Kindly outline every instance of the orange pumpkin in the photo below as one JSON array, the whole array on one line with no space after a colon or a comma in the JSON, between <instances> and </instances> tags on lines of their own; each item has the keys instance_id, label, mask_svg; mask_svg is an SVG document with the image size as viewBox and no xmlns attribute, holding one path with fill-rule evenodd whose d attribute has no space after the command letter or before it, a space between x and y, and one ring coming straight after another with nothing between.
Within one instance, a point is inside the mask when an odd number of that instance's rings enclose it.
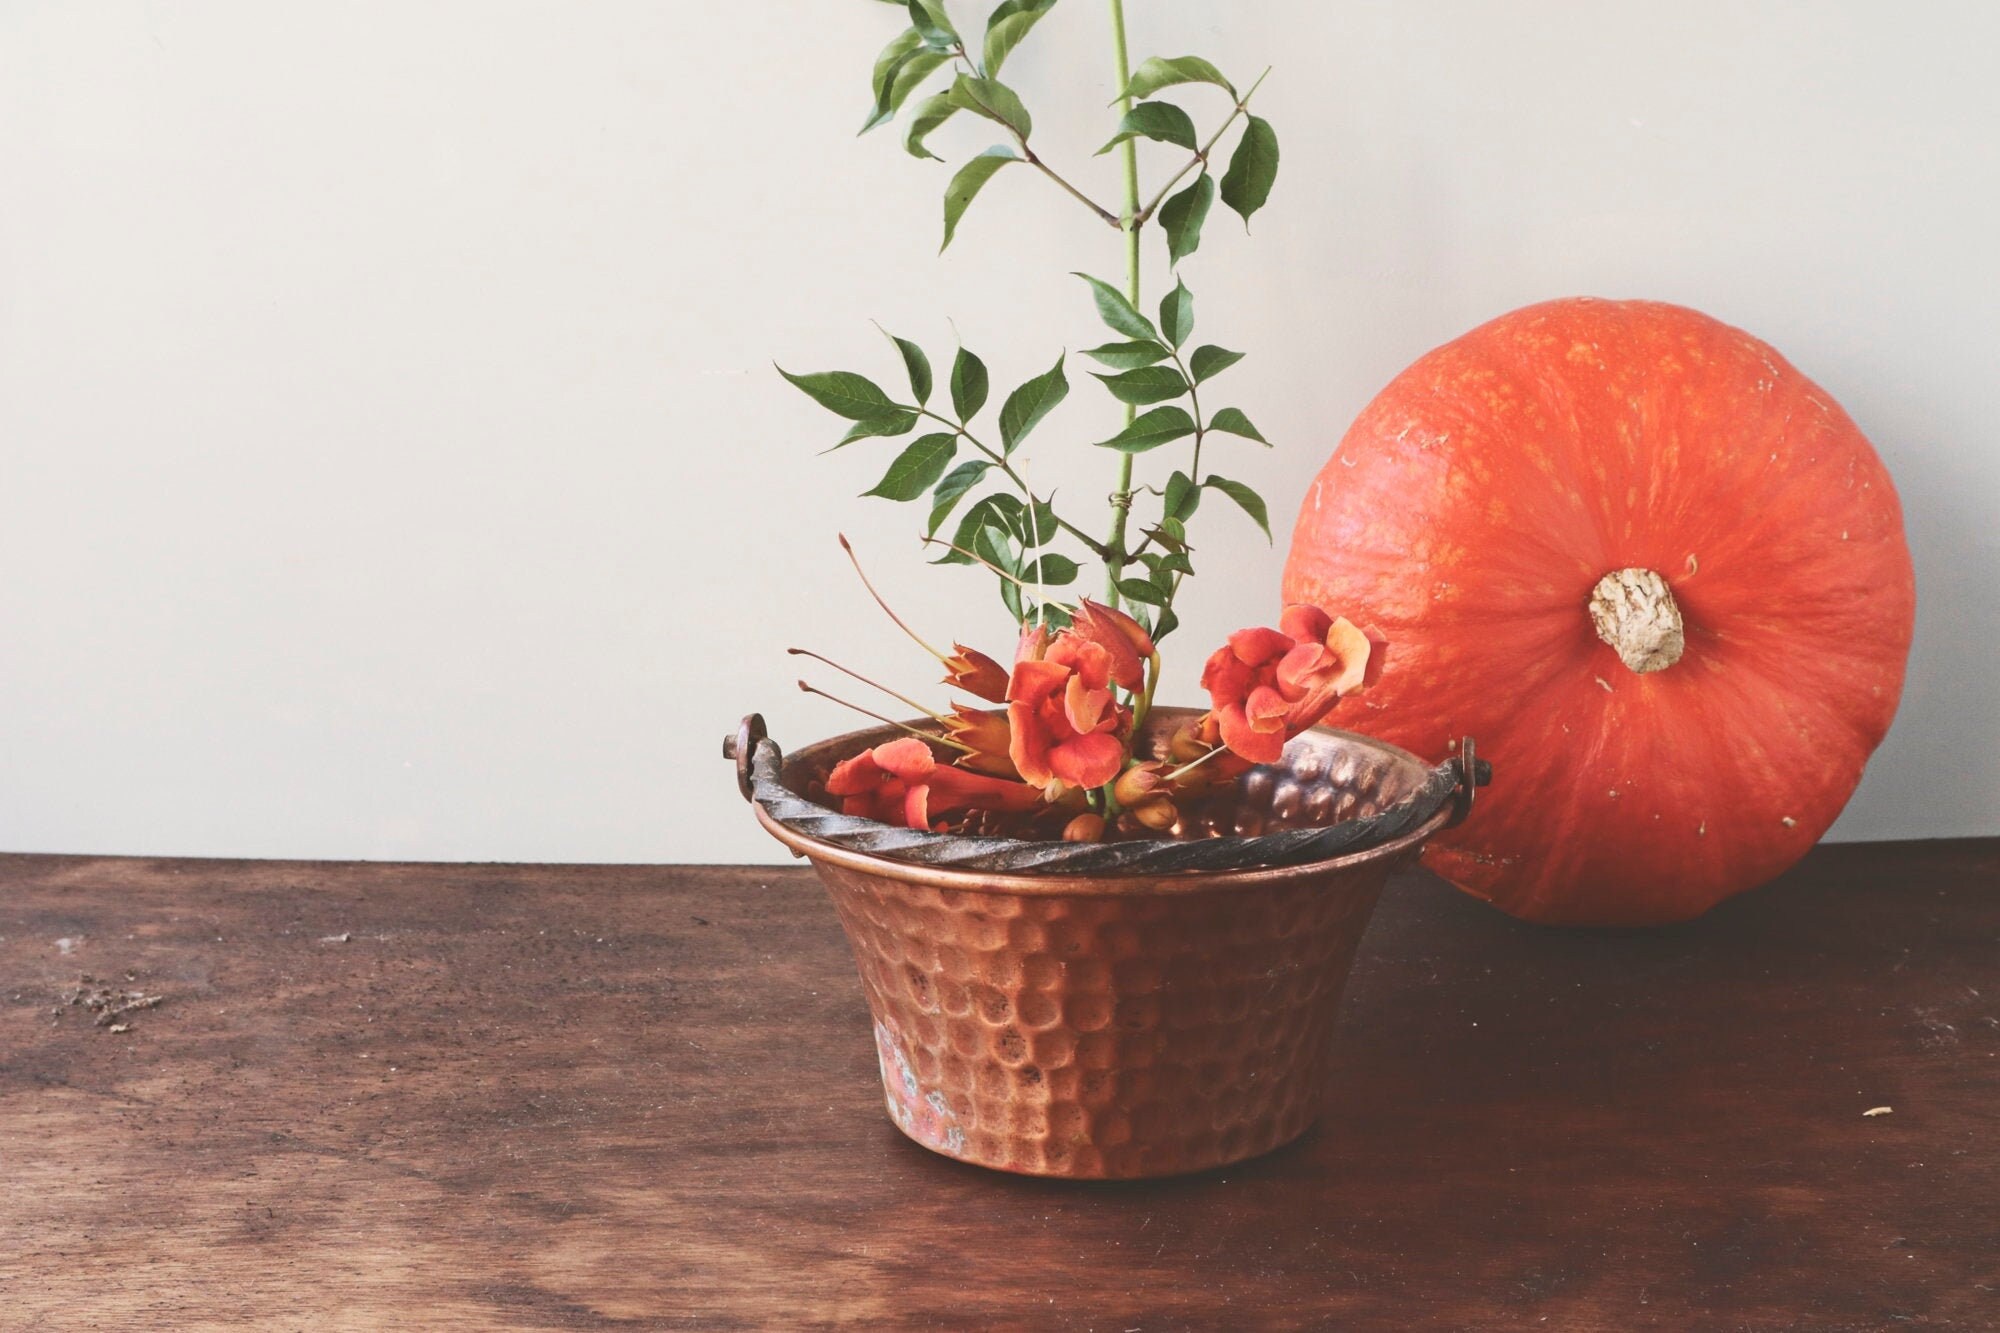
<instances>
[{"instance_id":1,"label":"orange pumpkin","mask_svg":"<svg viewBox=\"0 0 2000 1333\"><path fill-rule=\"evenodd\" d=\"M1846 803L1897 708L1913 626L1915 587L1895 489L1872 447L1833 399L1761 341L1692 310L1659 303L1572 299L1525 307L1421 357L1364 409L1304 499L1284 576L1284 600L1328 606L1388 634L1388 671L1345 723L1432 757L1471 734L1499 772L1469 823L1434 840L1427 862L1461 887L1526 920L1573 924L1652 924L1686 919L1783 871L1818 839Z\"/></svg>"}]
</instances>

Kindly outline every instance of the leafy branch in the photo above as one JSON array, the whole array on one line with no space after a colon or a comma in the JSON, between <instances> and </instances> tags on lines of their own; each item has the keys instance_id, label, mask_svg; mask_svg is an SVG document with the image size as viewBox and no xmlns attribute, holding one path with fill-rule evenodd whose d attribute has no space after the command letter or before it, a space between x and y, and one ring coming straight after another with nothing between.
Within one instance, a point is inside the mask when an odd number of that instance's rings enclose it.
<instances>
[{"instance_id":1,"label":"leafy branch","mask_svg":"<svg viewBox=\"0 0 2000 1333\"><path fill-rule=\"evenodd\" d=\"M1006 167L1022 161L1123 236L1126 263L1123 289L1086 275L1098 317L1122 339L1085 352L1108 370L1095 376L1123 407L1124 427L1099 445L1120 454L1107 534L1095 539L1030 488L1015 455L1030 432L1068 396L1065 357L1014 389L998 411L998 436L975 434L971 422L987 403L988 377L983 361L960 347L950 373L951 416L931 409L932 371L920 346L892 336L908 371L914 403L893 399L870 379L847 371L786 377L852 425L834 448L869 438L900 438L928 423L941 427L907 443L869 494L900 502L930 500L924 541L946 549L939 563L982 564L999 577L1001 598L1017 621L1061 624L1066 609L1036 596L1034 589L1067 586L1079 576L1079 562L1050 543L1072 539L1104 568L1107 603L1128 603L1158 638L1172 631L1177 590L1194 569L1186 529L1206 491L1225 494L1270 536L1265 503L1250 487L1203 470L1204 450L1218 434L1268 443L1237 407L1204 413L1201 386L1243 358L1215 344L1183 352L1194 326L1194 298L1177 270L1199 247L1207 217L1217 197L1247 223L1269 198L1279 159L1276 132L1249 108L1269 69L1241 93L1216 66L1198 56L1151 57L1130 68L1122 0L1109 0L1119 119L1099 154L1118 153L1123 190L1120 209L1108 209L1035 150L1033 114L1001 76L1007 62L1058 0L1001 0L988 16L981 41L968 44L940 0L885 0L909 20L876 57L863 133L893 121L910 105L902 146L914 158L941 161L930 137L960 113L999 126L1007 139L962 161L944 187L943 243L948 248L973 202ZM1157 221L1176 283L1160 304L1157 324L1139 311L1142 229ZM1202 138L1188 110L1159 94L1207 86L1224 90L1231 105L1219 125ZM1163 144L1189 154L1141 206L1139 144ZM1181 441L1189 442L1188 460L1158 485L1136 482L1138 456ZM1241 123L1241 131L1219 180L1211 169L1224 139ZM1156 499L1158 516L1137 519L1140 540L1131 542L1136 505ZM946 80L918 98L934 75ZM956 516L949 540L938 534Z\"/></svg>"},{"instance_id":2,"label":"leafy branch","mask_svg":"<svg viewBox=\"0 0 2000 1333\"><path fill-rule=\"evenodd\" d=\"M1191 143L1183 145L1194 149L1187 163L1170 176L1151 201L1137 216L1141 224L1153 218L1174 186L1198 166L1205 169L1216 146L1238 117L1248 114L1248 102L1271 72L1268 67L1235 103L1234 109L1207 141L1197 148ZM1247 159L1241 169L1246 187L1261 179L1263 192L1252 205L1247 197L1241 199L1248 209L1232 204L1248 223L1249 214L1260 208L1275 177L1276 154L1274 133L1268 135L1271 164L1269 173L1260 173ZM1252 116L1251 120L1264 129L1257 136L1263 139L1269 130L1268 123ZM1264 151L1260 144L1253 156ZM1237 171L1236 163L1232 161L1230 170Z\"/></svg>"}]
</instances>

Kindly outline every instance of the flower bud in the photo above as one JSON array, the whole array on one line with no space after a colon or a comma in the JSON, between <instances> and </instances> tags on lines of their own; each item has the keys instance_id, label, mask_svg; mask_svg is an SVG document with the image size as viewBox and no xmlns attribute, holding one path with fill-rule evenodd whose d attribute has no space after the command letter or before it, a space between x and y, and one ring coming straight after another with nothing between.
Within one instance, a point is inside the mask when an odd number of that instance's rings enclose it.
<instances>
[{"instance_id":1,"label":"flower bud","mask_svg":"<svg viewBox=\"0 0 2000 1333\"><path fill-rule=\"evenodd\" d=\"M1113 782L1112 793L1119 805L1129 807L1143 804L1160 784L1161 774L1160 766L1153 763L1145 763L1128 768Z\"/></svg>"},{"instance_id":2,"label":"flower bud","mask_svg":"<svg viewBox=\"0 0 2000 1333\"><path fill-rule=\"evenodd\" d=\"M1173 759L1181 764L1189 763L1199 758L1212 748L1212 743L1203 742L1199 723L1190 723L1173 733L1169 743L1169 751Z\"/></svg>"},{"instance_id":3,"label":"flower bud","mask_svg":"<svg viewBox=\"0 0 2000 1333\"><path fill-rule=\"evenodd\" d=\"M1086 812L1073 818L1063 829L1062 837L1065 842L1099 842L1105 833L1105 822L1102 816L1093 812Z\"/></svg>"},{"instance_id":4,"label":"flower bud","mask_svg":"<svg viewBox=\"0 0 2000 1333\"><path fill-rule=\"evenodd\" d=\"M1164 797L1160 797L1145 802L1131 809L1132 816L1148 829L1160 832L1168 831L1179 821L1179 813L1173 801Z\"/></svg>"}]
</instances>

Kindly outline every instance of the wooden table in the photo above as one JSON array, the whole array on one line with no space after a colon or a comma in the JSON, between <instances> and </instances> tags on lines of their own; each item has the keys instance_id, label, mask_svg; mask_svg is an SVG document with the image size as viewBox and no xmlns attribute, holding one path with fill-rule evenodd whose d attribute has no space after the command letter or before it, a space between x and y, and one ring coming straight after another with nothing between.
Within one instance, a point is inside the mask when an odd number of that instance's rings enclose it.
<instances>
[{"instance_id":1,"label":"wooden table","mask_svg":"<svg viewBox=\"0 0 2000 1333\"><path fill-rule=\"evenodd\" d=\"M884 1116L861 993L830 907L805 869L461 866L0 857L0 1328L19 1329L987 1328L1129 1330L1296 1328L1805 1329L2000 1328L2000 841L1826 847L1788 877L1689 926L1648 933L1565 932L1520 926L1419 873L1393 883L1363 945L1339 1035L1340 1078L1321 1126L1290 1150L1199 1178L1083 1187L992 1174L932 1156L899 1137Z\"/></svg>"}]
</instances>

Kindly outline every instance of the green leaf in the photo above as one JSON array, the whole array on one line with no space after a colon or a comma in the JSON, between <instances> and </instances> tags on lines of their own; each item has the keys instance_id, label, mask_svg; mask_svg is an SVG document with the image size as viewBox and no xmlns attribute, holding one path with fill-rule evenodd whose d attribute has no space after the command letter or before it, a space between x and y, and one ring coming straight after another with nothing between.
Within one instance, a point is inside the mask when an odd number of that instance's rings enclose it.
<instances>
[{"instance_id":1,"label":"green leaf","mask_svg":"<svg viewBox=\"0 0 2000 1333\"><path fill-rule=\"evenodd\" d=\"M1133 342L1111 343L1092 349L1087 349L1084 354L1115 369L1131 369L1155 364L1170 355L1169 349L1155 341L1134 341Z\"/></svg>"},{"instance_id":2,"label":"green leaf","mask_svg":"<svg viewBox=\"0 0 2000 1333\"><path fill-rule=\"evenodd\" d=\"M1225 370L1242 359L1244 354L1219 347L1211 344L1198 347L1190 359L1190 370L1195 383L1200 384Z\"/></svg>"},{"instance_id":3,"label":"green leaf","mask_svg":"<svg viewBox=\"0 0 2000 1333\"><path fill-rule=\"evenodd\" d=\"M1017 95L1005 85L993 79L984 79L962 74L958 77L948 95L957 106L1006 126L1024 141L1032 131L1031 117Z\"/></svg>"},{"instance_id":4,"label":"green leaf","mask_svg":"<svg viewBox=\"0 0 2000 1333\"><path fill-rule=\"evenodd\" d=\"M989 564L1018 578L1022 573L1020 565L1002 531L989 525L977 531L974 535L970 549ZM1008 578L1000 578L999 585L1001 599L1017 622L1023 618L1024 610L1022 593L1017 583Z\"/></svg>"},{"instance_id":5,"label":"green leaf","mask_svg":"<svg viewBox=\"0 0 2000 1333\"><path fill-rule=\"evenodd\" d=\"M897 348L904 362L916 401L921 406L927 403L933 387L932 371L927 357L918 345L883 330Z\"/></svg>"},{"instance_id":6,"label":"green leaf","mask_svg":"<svg viewBox=\"0 0 2000 1333\"><path fill-rule=\"evenodd\" d=\"M1233 85L1208 61L1193 55L1179 58L1150 57L1136 70L1121 97L1145 98L1166 87L1189 83L1207 83L1223 88L1235 97Z\"/></svg>"},{"instance_id":7,"label":"green leaf","mask_svg":"<svg viewBox=\"0 0 2000 1333\"><path fill-rule=\"evenodd\" d=\"M1009 530L1009 518L1020 514L1023 508L1019 499L1004 493L993 493L979 499L962 516L949 545L973 551L978 533L988 526L997 526L1004 532ZM971 558L957 550L948 550L932 564L971 564Z\"/></svg>"},{"instance_id":8,"label":"green leaf","mask_svg":"<svg viewBox=\"0 0 2000 1333\"><path fill-rule=\"evenodd\" d=\"M971 549L990 563L1001 569L1018 576L1021 571L1021 565L1008 534L1004 528L989 523L974 533Z\"/></svg>"},{"instance_id":9,"label":"green leaf","mask_svg":"<svg viewBox=\"0 0 2000 1333\"><path fill-rule=\"evenodd\" d=\"M1150 637L1157 643L1173 632L1181 623L1175 611L1170 607L1163 607L1160 611L1156 625L1152 628Z\"/></svg>"},{"instance_id":10,"label":"green leaf","mask_svg":"<svg viewBox=\"0 0 2000 1333\"><path fill-rule=\"evenodd\" d=\"M924 80L942 65L948 57L939 53L927 52L913 55L901 68L891 86L889 103L887 109L891 117L898 112Z\"/></svg>"},{"instance_id":11,"label":"green leaf","mask_svg":"<svg viewBox=\"0 0 2000 1333\"><path fill-rule=\"evenodd\" d=\"M1116 586L1121 595L1134 602L1157 607L1164 607L1168 601L1165 592L1150 581L1135 578L1118 580Z\"/></svg>"},{"instance_id":12,"label":"green leaf","mask_svg":"<svg viewBox=\"0 0 2000 1333\"><path fill-rule=\"evenodd\" d=\"M1113 138L1097 152L1102 155L1128 140L1139 137L1180 146L1191 151L1198 145L1193 121L1184 110L1170 103L1160 102L1141 102L1123 115Z\"/></svg>"},{"instance_id":13,"label":"green leaf","mask_svg":"<svg viewBox=\"0 0 2000 1333\"><path fill-rule=\"evenodd\" d=\"M1204 170L1190 186L1169 198L1160 209L1159 220L1167 235L1171 265L1176 265L1198 248L1204 222L1215 198L1216 186L1213 177Z\"/></svg>"},{"instance_id":14,"label":"green leaf","mask_svg":"<svg viewBox=\"0 0 2000 1333\"><path fill-rule=\"evenodd\" d=\"M1184 521L1193 515L1199 505L1200 489L1187 473L1177 470L1169 478L1164 494L1163 508L1166 516Z\"/></svg>"},{"instance_id":15,"label":"green leaf","mask_svg":"<svg viewBox=\"0 0 2000 1333\"><path fill-rule=\"evenodd\" d=\"M1242 217L1247 227L1250 217L1264 205L1270 193L1279 165L1279 149L1275 133L1269 123L1254 115L1246 116L1246 126L1221 182L1220 193L1223 202Z\"/></svg>"},{"instance_id":16,"label":"green leaf","mask_svg":"<svg viewBox=\"0 0 2000 1333\"><path fill-rule=\"evenodd\" d=\"M891 120L917 87L946 60L946 55L920 48L909 51L885 67L878 61L874 83L875 100L871 113L859 131L864 134ZM905 34L914 47L917 43L913 30Z\"/></svg>"},{"instance_id":17,"label":"green leaf","mask_svg":"<svg viewBox=\"0 0 2000 1333\"><path fill-rule=\"evenodd\" d=\"M1111 374L1093 373L1119 401L1134 405L1145 405L1166 401L1187 394L1189 386L1178 370L1170 366L1153 366Z\"/></svg>"},{"instance_id":18,"label":"green leaf","mask_svg":"<svg viewBox=\"0 0 2000 1333\"><path fill-rule=\"evenodd\" d=\"M1183 282L1177 280L1176 286L1162 301L1160 308L1160 327L1176 349L1182 345L1191 332L1194 325L1193 297Z\"/></svg>"},{"instance_id":19,"label":"green leaf","mask_svg":"<svg viewBox=\"0 0 2000 1333\"><path fill-rule=\"evenodd\" d=\"M954 433L938 432L919 437L902 451L876 486L862 494L898 501L914 500L930 489L941 478L955 453L958 438Z\"/></svg>"},{"instance_id":20,"label":"green leaf","mask_svg":"<svg viewBox=\"0 0 2000 1333\"><path fill-rule=\"evenodd\" d=\"M1049 501L1037 498L1031 512L1025 505L1011 525L1014 534L1024 548L1044 545L1058 537L1061 530Z\"/></svg>"},{"instance_id":21,"label":"green leaf","mask_svg":"<svg viewBox=\"0 0 2000 1333\"><path fill-rule=\"evenodd\" d=\"M993 465L982 459L974 459L957 465L938 482L932 493L933 506L926 530L927 537L934 534L962 499Z\"/></svg>"},{"instance_id":22,"label":"green leaf","mask_svg":"<svg viewBox=\"0 0 2000 1333\"><path fill-rule=\"evenodd\" d=\"M1017 624L1026 624L1026 614L1023 595L1019 586L1009 579L997 579L1001 600Z\"/></svg>"},{"instance_id":23,"label":"green leaf","mask_svg":"<svg viewBox=\"0 0 2000 1333\"><path fill-rule=\"evenodd\" d=\"M927 136L958 112L958 108L947 93L934 94L919 103L908 124L904 142L905 149L911 155L921 159L944 160L925 146Z\"/></svg>"},{"instance_id":24,"label":"green leaf","mask_svg":"<svg viewBox=\"0 0 2000 1333\"><path fill-rule=\"evenodd\" d=\"M1196 433L1193 418L1182 408L1175 406L1157 407L1141 414L1115 437L1099 443L1099 447L1111 448L1128 454L1144 452Z\"/></svg>"},{"instance_id":25,"label":"green leaf","mask_svg":"<svg viewBox=\"0 0 2000 1333\"><path fill-rule=\"evenodd\" d=\"M1053 6L1055 0L1004 0L989 17L985 38L982 63L983 71L988 77L997 76L1008 57L1029 31Z\"/></svg>"},{"instance_id":26,"label":"green leaf","mask_svg":"<svg viewBox=\"0 0 2000 1333\"><path fill-rule=\"evenodd\" d=\"M1051 370L1023 384L1010 394L1000 412L999 423L1003 452L1010 455L1039 421L1067 395L1068 385L1064 369L1064 357L1060 356Z\"/></svg>"},{"instance_id":27,"label":"green leaf","mask_svg":"<svg viewBox=\"0 0 2000 1333\"><path fill-rule=\"evenodd\" d=\"M1126 297L1115 288L1087 274L1075 273L1091 285L1099 315L1106 325L1130 338L1159 342L1159 334L1150 321L1137 311Z\"/></svg>"},{"instance_id":28,"label":"green leaf","mask_svg":"<svg viewBox=\"0 0 2000 1333\"><path fill-rule=\"evenodd\" d=\"M881 108L885 103L892 87L895 75L907 58L922 46L922 37L912 26L903 30L879 52L872 69L871 84L875 113L863 127L862 133L879 122Z\"/></svg>"},{"instance_id":29,"label":"green leaf","mask_svg":"<svg viewBox=\"0 0 2000 1333\"><path fill-rule=\"evenodd\" d=\"M1078 563L1069 557L1058 553L1048 553L1041 556L1026 569L1024 576L1029 582L1045 586L1063 586L1074 582L1080 570Z\"/></svg>"},{"instance_id":30,"label":"green leaf","mask_svg":"<svg viewBox=\"0 0 2000 1333\"><path fill-rule=\"evenodd\" d=\"M951 374L950 387L954 411L961 424L970 421L985 404L989 391L988 371L982 360L961 346L955 356Z\"/></svg>"},{"instance_id":31,"label":"green leaf","mask_svg":"<svg viewBox=\"0 0 2000 1333\"><path fill-rule=\"evenodd\" d=\"M958 42L958 35L952 26L940 0L908 0L908 9L914 29L919 35L924 44L934 51L950 52Z\"/></svg>"},{"instance_id":32,"label":"green leaf","mask_svg":"<svg viewBox=\"0 0 2000 1333\"><path fill-rule=\"evenodd\" d=\"M821 452L830 453L858 440L866 438L900 436L914 429L919 419L918 414L913 411L900 409L892 415L857 421L833 447Z\"/></svg>"},{"instance_id":33,"label":"green leaf","mask_svg":"<svg viewBox=\"0 0 2000 1333\"><path fill-rule=\"evenodd\" d=\"M1181 520L1169 517L1163 519L1159 525L1144 529L1144 535L1166 547L1175 559L1185 560L1185 552L1189 549L1185 542L1185 523Z\"/></svg>"},{"instance_id":34,"label":"green leaf","mask_svg":"<svg viewBox=\"0 0 2000 1333\"><path fill-rule=\"evenodd\" d=\"M959 221L975 197L1001 168L1019 160L1009 148L996 145L967 162L955 175L946 190L944 204L944 238L940 253L951 243Z\"/></svg>"},{"instance_id":35,"label":"green leaf","mask_svg":"<svg viewBox=\"0 0 2000 1333\"><path fill-rule=\"evenodd\" d=\"M910 410L907 406L893 403L878 386L863 376L849 372L826 372L795 375L778 367L780 374L825 408L851 420L867 421L896 416Z\"/></svg>"},{"instance_id":36,"label":"green leaf","mask_svg":"<svg viewBox=\"0 0 2000 1333\"><path fill-rule=\"evenodd\" d=\"M1270 540L1271 536L1266 505L1262 497L1248 485L1212 474L1203 483L1204 487L1221 491L1237 503L1259 526Z\"/></svg>"},{"instance_id":37,"label":"green leaf","mask_svg":"<svg viewBox=\"0 0 2000 1333\"><path fill-rule=\"evenodd\" d=\"M1259 433L1246 416L1238 409L1232 407L1222 409L1213 415L1207 425L1207 430L1228 433L1269 445L1269 441Z\"/></svg>"}]
</instances>

